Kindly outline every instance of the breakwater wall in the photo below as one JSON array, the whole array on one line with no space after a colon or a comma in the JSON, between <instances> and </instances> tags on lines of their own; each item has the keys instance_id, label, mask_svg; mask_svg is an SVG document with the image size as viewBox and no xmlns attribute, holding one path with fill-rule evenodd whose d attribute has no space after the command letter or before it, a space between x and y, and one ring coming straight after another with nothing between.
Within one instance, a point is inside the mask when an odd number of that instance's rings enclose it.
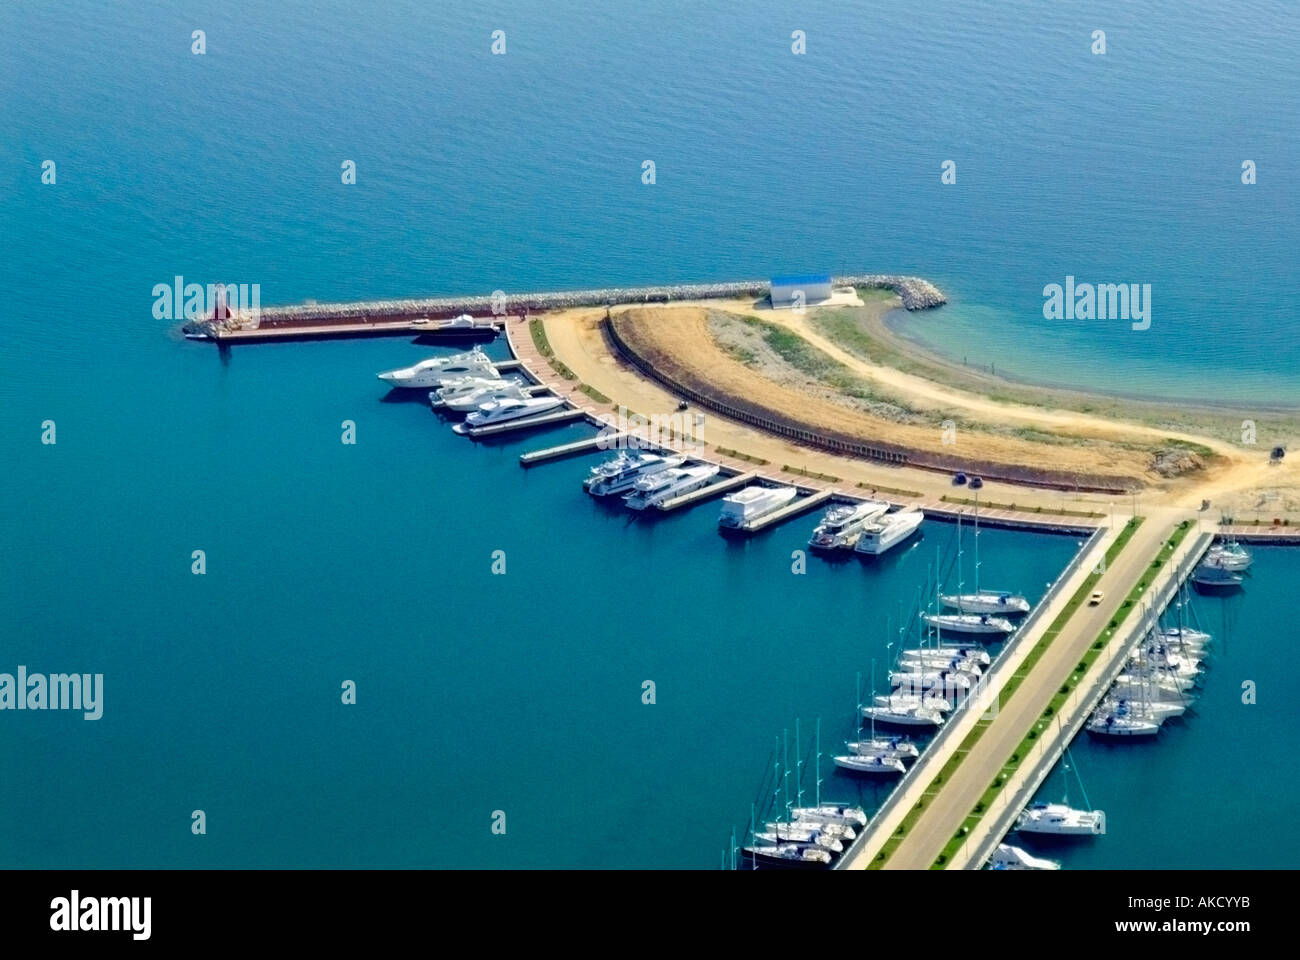
<instances>
[{"instance_id":1,"label":"breakwater wall","mask_svg":"<svg viewBox=\"0 0 1300 960\"><path fill-rule=\"evenodd\" d=\"M475 296L391 299L342 303L311 303L288 306L264 307L260 312L260 326L289 326L362 321L403 320L420 317L439 319L466 313L477 316L506 315L589 306L602 306L767 296L770 288L767 281L743 281L724 283L601 288L588 290L509 294L504 292ZM897 275L866 274L833 278L835 285L890 289L896 292L907 310L928 309L946 303L946 298L934 285L922 278Z\"/></svg>"}]
</instances>

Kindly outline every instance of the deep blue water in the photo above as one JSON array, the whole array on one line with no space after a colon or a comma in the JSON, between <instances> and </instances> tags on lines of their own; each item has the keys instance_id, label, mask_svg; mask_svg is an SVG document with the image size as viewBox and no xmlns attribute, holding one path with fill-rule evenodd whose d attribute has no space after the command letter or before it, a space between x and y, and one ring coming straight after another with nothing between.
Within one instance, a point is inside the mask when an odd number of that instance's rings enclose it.
<instances>
[{"instance_id":1,"label":"deep blue water","mask_svg":"<svg viewBox=\"0 0 1300 960\"><path fill-rule=\"evenodd\" d=\"M736 547L715 535L711 506L643 526L589 502L575 485L587 459L521 472L516 453L574 431L492 446L461 442L420 403L386 403L373 372L428 353L399 340L238 348L225 363L208 347L176 341L151 314L153 285L172 279L260 283L263 302L729 279L803 270L918 272L939 281L955 304L909 325L948 352L1065 383L1200 396L1207 374L1233 363L1215 390L1247 402L1300 401L1294 319L1296 14L1289 4L1124 4L874 5L868 13L830 2L705 10L698 4L467 4L287 2L104 5L80 1L0 7L0 238L0 439L5 548L0 557L0 669L104 671L108 701L97 723L55 713L0 716L0 863L26 866L313 865L712 865L732 823L741 826L779 729L822 716L826 741L844 735L857 673L883 654L884 620L913 595L944 526L880 568L813 563L806 578L788 572L810 518ZM1041 320L1041 287L1066 276L1155 285L1152 330ZM987 531L985 569L1034 595L1068 560L1074 541ZM209 836L190 836L189 812L207 811ZM1239 184L1241 159L1257 160L1260 183ZM1094 28L1107 29L1107 56L1087 53ZM507 550L507 576L487 573L493 549ZM357 706L338 704L343 679L359 683ZM958 184L939 184L941 160L958 161ZM208 574L189 574L191 550L207 550ZM487 831L494 809L508 812L507 837ZM808 31L809 55L789 53L795 28ZM358 445L338 442L343 419L357 421ZM658 704L640 704L642 680L658 682ZM44 419L57 422L56 446L37 442ZM207 31L207 55L189 53L193 29ZM488 53L496 28L507 30L507 55ZM344 159L357 161L358 183L339 183ZM641 185L642 160L657 162L657 184ZM57 162L57 184L40 184L45 159Z\"/></svg>"}]
</instances>

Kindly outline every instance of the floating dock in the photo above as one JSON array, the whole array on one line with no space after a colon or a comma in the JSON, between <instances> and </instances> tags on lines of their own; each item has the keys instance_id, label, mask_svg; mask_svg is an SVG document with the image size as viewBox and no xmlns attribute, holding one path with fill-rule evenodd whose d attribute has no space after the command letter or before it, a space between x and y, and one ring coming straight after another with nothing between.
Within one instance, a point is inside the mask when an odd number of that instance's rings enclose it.
<instances>
[{"instance_id":1,"label":"floating dock","mask_svg":"<svg viewBox=\"0 0 1300 960\"><path fill-rule=\"evenodd\" d=\"M662 502L658 505L658 509L663 512L667 512L702 501L755 480L758 476L757 471L735 475L696 490Z\"/></svg>"},{"instance_id":2,"label":"floating dock","mask_svg":"<svg viewBox=\"0 0 1300 960\"><path fill-rule=\"evenodd\" d=\"M571 409L482 427L467 427L462 434L475 438L498 435L540 426L564 423L587 417L586 411Z\"/></svg>"},{"instance_id":3,"label":"floating dock","mask_svg":"<svg viewBox=\"0 0 1300 960\"><path fill-rule=\"evenodd\" d=\"M588 439L524 453L520 455L520 465L525 467L552 460L580 454L617 445L630 434L625 431L610 435L598 436Z\"/></svg>"},{"instance_id":4,"label":"floating dock","mask_svg":"<svg viewBox=\"0 0 1300 960\"><path fill-rule=\"evenodd\" d=\"M786 506L769 514L740 525L737 529L747 533L755 533L769 526L809 511L830 499L837 494L834 490L827 489L816 492L810 496L795 500Z\"/></svg>"}]
</instances>

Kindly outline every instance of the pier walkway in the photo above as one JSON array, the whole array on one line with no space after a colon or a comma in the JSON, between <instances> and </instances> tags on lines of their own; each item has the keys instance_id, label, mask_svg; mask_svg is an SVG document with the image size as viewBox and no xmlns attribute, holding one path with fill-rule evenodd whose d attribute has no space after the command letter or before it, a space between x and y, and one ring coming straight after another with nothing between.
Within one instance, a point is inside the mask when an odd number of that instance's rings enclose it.
<instances>
[{"instance_id":1,"label":"pier walkway","mask_svg":"<svg viewBox=\"0 0 1300 960\"><path fill-rule=\"evenodd\" d=\"M1196 518L1165 512L1144 521L1094 585L1104 595L1100 604L1079 606L1004 703L1003 689L1097 566L1130 518L1116 514L1116 525L1089 544L1052 588L986 675L984 697L978 707L958 710L840 861L836 869L868 869L918 803L922 811L884 863L884 869L930 869L963 825L1010 757L1032 729L1040 729L1037 750L1045 755L1062 745L1071 719L1088 708L1096 686L1130 644L1129 634L1150 622L1135 613L1121 623L1123 632L1091 668L1093 681L1078 689L1062 708L1060 721L1043 719L1044 711L1135 587L1177 569L1180 580L1211 540L1211 535L1192 530L1172 554L1165 547L1177 520ZM977 865L990 835L994 846L1004 833L996 833L1008 813L1018 815L1017 799L1039 766L1025 757L1014 772L1021 778L1000 791L994 806L981 817L949 866ZM943 783L933 780L982 721L986 728ZM984 709L994 703L999 707L991 719Z\"/></svg>"}]
</instances>

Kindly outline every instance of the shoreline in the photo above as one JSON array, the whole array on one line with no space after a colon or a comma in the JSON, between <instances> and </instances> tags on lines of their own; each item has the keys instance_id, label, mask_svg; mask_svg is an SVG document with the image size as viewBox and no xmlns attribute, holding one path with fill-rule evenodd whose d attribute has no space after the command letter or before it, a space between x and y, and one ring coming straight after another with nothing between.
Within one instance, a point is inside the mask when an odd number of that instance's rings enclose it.
<instances>
[{"instance_id":1,"label":"shoreline","mask_svg":"<svg viewBox=\"0 0 1300 960\"><path fill-rule=\"evenodd\" d=\"M1265 414L1284 417L1300 415L1300 401L1293 404L1264 403L1248 405L1240 401L1221 401L1194 400L1155 394L1142 394L1103 389L1085 390L1077 387L1059 386L1018 376L989 372L981 367L965 364L919 336L910 335L902 329L908 313L899 305L887 310L878 323L870 324L873 334L901 353L912 354L916 360L930 364L939 369L980 381L992 389L1000 387L1038 392L1081 403L1104 401L1119 401L1152 408L1154 413L1163 410L1185 412L1200 412L1211 415L1242 414Z\"/></svg>"}]
</instances>

